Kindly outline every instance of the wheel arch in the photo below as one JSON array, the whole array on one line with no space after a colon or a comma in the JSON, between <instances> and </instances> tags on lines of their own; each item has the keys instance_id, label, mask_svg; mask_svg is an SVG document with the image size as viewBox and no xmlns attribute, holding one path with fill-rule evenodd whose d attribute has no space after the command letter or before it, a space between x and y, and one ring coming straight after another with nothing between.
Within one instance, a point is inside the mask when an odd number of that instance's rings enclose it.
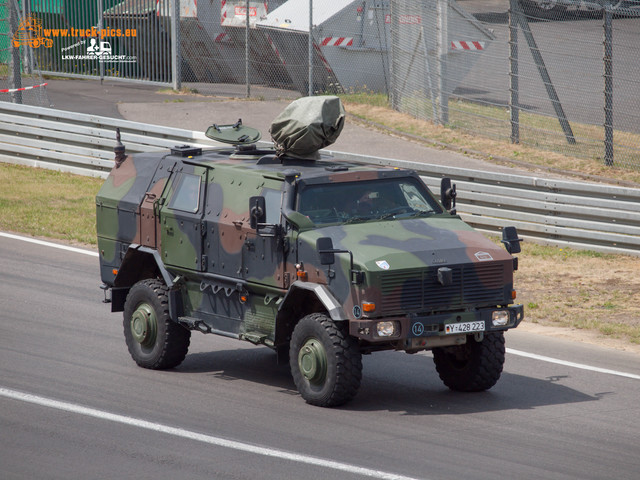
<instances>
[{"instance_id":1,"label":"wheel arch","mask_svg":"<svg viewBox=\"0 0 640 480\"><path fill-rule=\"evenodd\" d=\"M151 278L161 278L165 284L169 289L169 300L171 315L172 319L176 319L179 312L180 306L179 297L172 288L174 285L173 278L164 265L157 250L147 247L135 244L131 244L127 250L114 280L112 291L112 312L119 312L124 310L124 303L131 287L140 281Z\"/></svg>"},{"instance_id":2,"label":"wheel arch","mask_svg":"<svg viewBox=\"0 0 640 480\"><path fill-rule=\"evenodd\" d=\"M275 341L276 345L281 345L288 344L293 330L300 319L311 313L326 313L331 320L339 322L348 320L341 303L335 298L325 285L315 283L303 282L294 282L282 301L276 319L276 330Z\"/></svg>"}]
</instances>

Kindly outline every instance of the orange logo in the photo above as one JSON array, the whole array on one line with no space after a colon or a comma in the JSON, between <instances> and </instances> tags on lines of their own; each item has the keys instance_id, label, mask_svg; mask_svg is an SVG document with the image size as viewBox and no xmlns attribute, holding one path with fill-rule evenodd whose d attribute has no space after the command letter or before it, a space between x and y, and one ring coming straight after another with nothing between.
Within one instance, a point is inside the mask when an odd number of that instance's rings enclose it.
<instances>
[{"instance_id":1,"label":"orange logo","mask_svg":"<svg viewBox=\"0 0 640 480\"><path fill-rule=\"evenodd\" d=\"M35 48L39 48L42 44L47 48L51 48L53 45L53 40L44 36L42 24L37 18L32 17L28 17L19 23L20 24L12 39L12 45L17 48L22 45L26 45Z\"/></svg>"}]
</instances>

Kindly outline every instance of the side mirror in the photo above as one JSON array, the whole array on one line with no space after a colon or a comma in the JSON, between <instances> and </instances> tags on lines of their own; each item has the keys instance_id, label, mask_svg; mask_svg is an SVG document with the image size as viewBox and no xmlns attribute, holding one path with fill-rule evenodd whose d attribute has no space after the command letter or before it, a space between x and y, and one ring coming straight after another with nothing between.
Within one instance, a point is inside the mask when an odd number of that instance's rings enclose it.
<instances>
[{"instance_id":1,"label":"side mirror","mask_svg":"<svg viewBox=\"0 0 640 480\"><path fill-rule=\"evenodd\" d=\"M254 196L250 198L249 203L250 221L250 225L251 229L257 229L259 224L264 224L266 220L266 209L265 198L261 196Z\"/></svg>"},{"instance_id":2,"label":"side mirror","mask_svg":"<svg viewBox=\"0 0 640 480\"><path fill-rule=\"evenodd\" d=\"M441 198L441 202L446 210L455 215L455 201L457 194L456 189L456 185L451 183L451 179L446 177L441 180L441 187L440 192Z\"/></svg>"},{"instance_id":3,"label":"side mirror","mask_svg":"<svg viewBox=\"0 0 640 480\"><path fill-rule=\"evenodd\" d=\"M335 263L335 257L333 245L331 237L322 237L317 239L316 243L316 247L318 252L320 256L320 263L323 265L331 265Z\"/></svg>"},{"instance_id":4,"label":"side mirror","mask_svg":"<svg viewBox=\"0 0 640 480\"><path fill-rule=\"evenodd\" d=\"M517 228L513 226L504 227L502 234L502 238L501 242L505 245L506 250L511 254L520 253L521 249L520 243L523 239L518 238Z\"/></svg>"}]
</instances>

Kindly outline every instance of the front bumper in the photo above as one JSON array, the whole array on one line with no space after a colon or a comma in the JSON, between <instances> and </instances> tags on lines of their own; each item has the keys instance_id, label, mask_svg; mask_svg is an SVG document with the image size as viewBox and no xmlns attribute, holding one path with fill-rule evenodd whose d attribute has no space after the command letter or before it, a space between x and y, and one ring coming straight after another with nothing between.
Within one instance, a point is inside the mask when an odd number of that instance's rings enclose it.
<instances>
[{"instance_id":1,"label":"front bumper","mask_svg":"<svg viewBox=\"0 0 640 480\"><path fill-rule=\"evenodd\" d=\"M524 317L524 310L521 304L497 308L484 308L475 310L424 315L410 315L399 317L388 317L372 319L366 319L350 320L349 325L350 335L374 344L389 343L405 340L411 344L422 345L420 341L416 342L415 339L425 339L423 347L428 347L429 344L439 342L429 342L429 337L454 337L449 331L455 330L459 334L457 329L447 328L448 325L463 324L473 322L484 322L484 330L474 330L473 333L478 333L496 331L502 331L517 327ZM395 322L398 328L394 336L380 336L377 332L377 325L381 322ZM509 319L506 325L498 326L493 326L492 317L494 311L504 311L508 312Z\"/></svg>"}]
</instances>

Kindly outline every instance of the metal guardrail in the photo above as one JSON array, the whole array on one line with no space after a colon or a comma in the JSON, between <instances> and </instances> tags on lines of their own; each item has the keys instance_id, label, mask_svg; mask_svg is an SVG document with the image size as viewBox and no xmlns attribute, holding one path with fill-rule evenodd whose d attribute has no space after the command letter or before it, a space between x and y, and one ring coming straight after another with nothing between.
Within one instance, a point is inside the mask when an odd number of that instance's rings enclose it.
<instances>
[{"instance_id":1,"label":"metal guardrail","mask_svg":"<svg viewBox=\"0 0 640 480\"><path fill-rule=\"evenodd\" d=\"M408 168L417 171L434 191L439 191L439 180L446 176L453 179L458 189L458 212L466 222L485 232L498 233L506 225L515 225L523 238L543 243L613 253L640 255L640 189L473 170L344 153L324 150L347 161ZM0 102L0 161L105 178L113 165L116 126L121 129L122 139L129 153L165 150L169 147L182 144L207 147L220 146L202 133L110 118Z\"/></svg>"},{"instance_id":2,"label":"metal guardrail","mask_svg":"<svg viewBox=\"0 0 640 480\"><path fill-rule=\"evenodd\" d=\"M116 128L120 128L122 141L125 145L128 153L134 153L165 150L170 147L186 143L204 147L219 146L220 144L209 139L203 133L174 128L151 125L111 118L70 112L59 110L0 102L0 161L5 162L52 169L84 175L106 178L113 165Z\"/></svg>"}]
</instances>

